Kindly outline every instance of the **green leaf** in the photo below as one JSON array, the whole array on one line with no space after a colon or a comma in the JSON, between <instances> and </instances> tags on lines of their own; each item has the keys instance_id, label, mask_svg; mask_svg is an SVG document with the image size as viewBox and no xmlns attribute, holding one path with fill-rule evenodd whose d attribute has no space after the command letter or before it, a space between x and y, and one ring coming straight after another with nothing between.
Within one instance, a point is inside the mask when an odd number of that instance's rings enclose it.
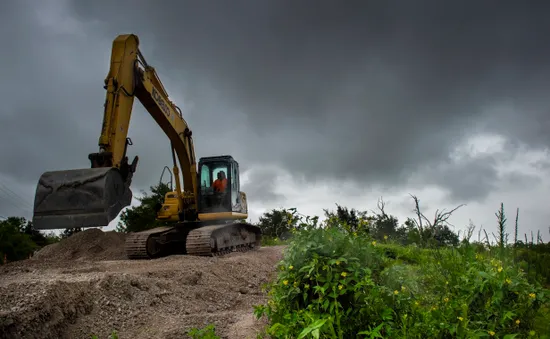
<instances>
[{"instance_id":1,"label":"green leaf","mask_svg":"<svg viewBox=\"0 0 550 339\"><path fill-rule=\"evenodd\" d=\"M487 279L492 279L492 276L485 272L481 271L480 272L479 270L478 275Z\"/></svg>"},{"instance_id":2,"label":"green leaf","mask_svg":"<svg viewBox=\"0 0 550 339\"><path fill-rule=\"evenodd\" d=\"M305 336L315 330L317 330L317 337L315 338L318 338L319 333L318 329L322 327L327 320L328 319L318 319L318 320L314 322L314 323L303 329L301 333L299 334L298 339L304 338ZM315 336L316 335L312 333L312 335L314 335Z\"/></svg>"}]
</instances>

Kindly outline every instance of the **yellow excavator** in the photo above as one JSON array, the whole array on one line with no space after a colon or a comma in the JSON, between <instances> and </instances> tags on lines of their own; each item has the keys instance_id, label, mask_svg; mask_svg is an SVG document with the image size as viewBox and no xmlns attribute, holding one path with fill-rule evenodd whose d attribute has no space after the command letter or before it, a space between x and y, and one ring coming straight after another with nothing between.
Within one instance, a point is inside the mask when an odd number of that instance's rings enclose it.
<instances>
[{"instance_id":1,"label":"yellow excavator","mask_svg":"<svg viewBox=\"0 0 550 339\"><path fill-rule=\"evenodd\" d=\"M38 182L34 203L33 224L35 229L44 230L107 226L123 208L130 205L132 197L130 186L138 161L137 155L130 164L127 154L128 147L133 143L127 136L135 96L140 101L171 142L175 190L167 193L163 203L157 210L157 220L165 221L169 225L129 234L124 246L128 259L156 258L173 254L184 254L204 256L221 255L235 251L246 251L260 246L261 232L258 227L244 222L248 215L246 194L240 191L239 164L229 155L200 158L197 169L192 133L179 108L171 101L154 68L147 64L139 49L139 38L133 34L120 35L113 41L109 72L105 80L106 97L101 135L99 139L99 152L89 154L91 168L47 172L43 173ZM182 168L183 186L182 190L177 162Z\"/></svg>"}]
</instances>

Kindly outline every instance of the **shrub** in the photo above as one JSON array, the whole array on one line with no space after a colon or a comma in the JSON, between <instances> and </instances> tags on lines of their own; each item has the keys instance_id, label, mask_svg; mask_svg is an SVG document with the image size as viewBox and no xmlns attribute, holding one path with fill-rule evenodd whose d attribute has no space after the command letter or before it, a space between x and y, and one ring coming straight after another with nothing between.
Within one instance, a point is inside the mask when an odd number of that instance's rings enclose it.
<instances>
[{"instance_id":1,"label":"shrub","mask_svg":"<svg viewBox=\"0 0 550 339\"><path fill-rule=\"evenodd\" d=\"M215 330L215 325L213 324L209 324L204 328L201 329L197 328L192 328L188 333L189 337L190 336L194 339L219 339L220 337L216 335Z\"/></svg>"},{"instance_id":2,"label":"shrub","mask_svg":"<svg viewBox=\"0 0 550 339\"><path fill-rule=\"evenodd\" d=\"M373 338L466 338L488 336L512 338L516 335L537 338L542 330L534 323L548 317L541 313L548 301L547 291L535 283L529 283L525 274L510 261L502 261L477 253L473 247L465 246L458 249L424 249L377 243L368 238L346 233L336 228L323 229L308 229L297 232L280 262L278 276L269 286L268 304L256 306L255 313L257 317L267 316L271 324L267 331L275 338L301 338L312 335L317 338L353 338L357 336Z\"/></svg>"}]
</instances>

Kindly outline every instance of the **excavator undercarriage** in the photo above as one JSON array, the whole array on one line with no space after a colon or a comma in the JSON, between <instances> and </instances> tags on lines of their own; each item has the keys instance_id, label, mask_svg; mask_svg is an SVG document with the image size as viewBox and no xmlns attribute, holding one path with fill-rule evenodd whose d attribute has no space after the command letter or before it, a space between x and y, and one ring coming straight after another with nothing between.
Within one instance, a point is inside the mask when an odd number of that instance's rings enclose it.
<instances>
[{"instance_id":1,"label":"excavator undercarriage","mask_svg":"<svg viewBox=\"0 0 550 339\"><path fill-rule=\"evenodd\" d=\"M128 259L144 259L155 258L173 254L183 254L199 256L217 256L227 254L236 251L244 252L260 246L261 234L257 227L244 223L231 223L208 225L198 222L192 226L187 223L179 223L172 227L163 226L140 232L129 234L126 241L125 248Z\"/></svg>"}]
</instances>

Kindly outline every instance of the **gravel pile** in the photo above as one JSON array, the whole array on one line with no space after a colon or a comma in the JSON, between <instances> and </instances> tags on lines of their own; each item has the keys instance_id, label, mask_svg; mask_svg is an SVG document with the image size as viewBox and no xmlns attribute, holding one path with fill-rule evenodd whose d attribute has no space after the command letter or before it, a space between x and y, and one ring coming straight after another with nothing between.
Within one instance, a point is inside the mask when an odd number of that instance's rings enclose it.
<instances>
[{"instance_id":1,"label":"gravel pile","mask_svg":"<svg viewBox=\"0 0 550 339\"><path fill-rule=\"evenodd\" d=\"M187 338L186 333L191 327L203 327L210 323L214 323L221 338L255 338L265 324L255 320L252 314L254 305L265 301L265 295L261 288L276 272L275 265L281 259L283 247L267 247L245 253L235 253L222 257L195 257L182 255L144 261L114 260L116 252L102 245L109 243L119 246L123 241L118 234L96 230L88 230L68 238L57 246L43 249L37 258L0 266L0 338L90 338L91 334L97 334L101 338L107 338L112 330L118 330L120 339L163 338ZM105 262L97 259L102 256L109 259Z\"/></svg>"},{"instance_id":2,"label":"gravel pile","mask_svg":"<svg viewBox=\"0 0 550 339\"><path fill-rule=\"evenodd\" d=\"M121 260L126 259L124 250L125 234L113 231L105 232L97 228L91 228L74 234L67 238L57 243L46 246L36 253L32 258L35 260Z\"/></svg>"}]
</instances>

